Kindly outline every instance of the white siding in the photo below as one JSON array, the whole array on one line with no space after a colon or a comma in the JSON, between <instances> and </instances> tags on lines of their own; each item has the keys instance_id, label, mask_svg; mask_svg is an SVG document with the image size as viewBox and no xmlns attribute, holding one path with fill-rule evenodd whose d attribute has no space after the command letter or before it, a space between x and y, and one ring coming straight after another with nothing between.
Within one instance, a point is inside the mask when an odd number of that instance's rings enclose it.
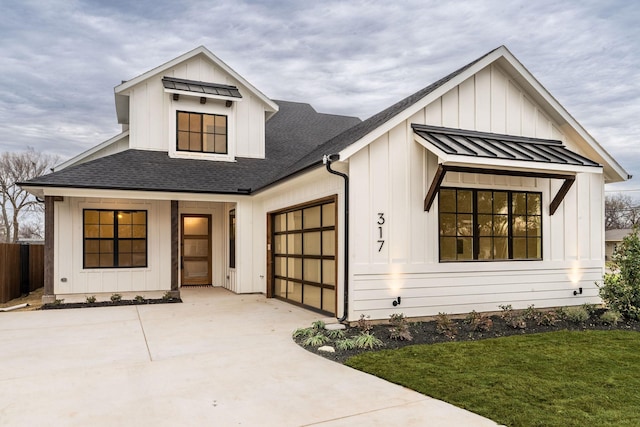
<instances>
[{"instance_id":1,"label":"white siding","mask_svg":"<svg viewBox=\"0 0 640 427\"><path fill-rule=\"evenodd\" d=\"M202 57L195 57L158 76L149 79L131 88L128 93L130 105L130 128L131 148L164 151L175 150L175 110L223 114L229 116L229 146L233 156L244 157L263 158L265 151L264 144L265 108L260 99L250 95L249 90L221 69ZM161 80L165 76L237 86L243 96L242 100L234 103L233 107L227 108L223 100L207 99L207 103L203 105L199 103L199 98L182 96L178 101L173 101L171 94L165 93Z\"/></svg>"},{"instance_id":2,"label":"white siding","mask_svg":"<svg viewBox=\"0 0 640 427\"><path fill-rule=\"evenodd\" d=\"M496 66L490 66L446 93L351 157L349 161L352 224L351 243L351 304L349 319L356 320L362 313L381 320L398 311L410 316L434 315L440 312L498 311L498 304L512 304L515 308L560 306L598 301L596 281L602 279L604 254L603 233L603 175L581 173L554 216L549 216L549 205L563 182L558 180L449 173L443 186L533 191L543 193L543 261L520 261L439 263L437 199L429 213L423 211L423 202L438 165L438 158L414 142L410 124L416 123L544 138L555 138L570 144L571 140L518 85ZM376 221L378 213L386 215L383 230L384 248L379 252L379 226ZM391 303L398 296L402 297L401 307L393 307ZM583 287L583 295L573 296L573 290Z\"/></svg>"},{"instance_id":3,"label":"white siding","mask_svg":"<svg viewBox=\"0 0 640 427\"><path fill-rule=\"evenodd\" d=\"M54 294L87 294L162 291L170 290L170 208L170 202L141 200L77 198L65 197L64 202L55 202L55 229ZM83 209L141 209L147 211L147 232L148 266L144 268L118 269L83 269Z\"/></svg>"}]
</instances>

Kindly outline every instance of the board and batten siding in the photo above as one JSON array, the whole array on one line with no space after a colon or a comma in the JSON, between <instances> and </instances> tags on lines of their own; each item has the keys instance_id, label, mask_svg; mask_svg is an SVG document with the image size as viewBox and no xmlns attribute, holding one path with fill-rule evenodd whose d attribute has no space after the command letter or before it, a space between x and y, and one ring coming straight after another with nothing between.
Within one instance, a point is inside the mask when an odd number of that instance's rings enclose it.
<instances>
[{"instance_id":1,"label":"board and batten siding","mask_svg":"<svg viewBox=\"0 0 640 427\"><path fill-rule=\"evenodd\" d=\"M231 126L229 144L231 153L238 157L265 158L265 110L261 100L251 94L249 90L224 71L203 57L195 57L181 64L161 75L155 76L136 85L129 90L130 118L129 128L130 132L130 147L136 149L169 151L172 147L175 151L175 109L189 111L222 114L228 115ZM224 101L208 99L206 105L199 104L199 98L182 97L177 101L173 101L172 96L164 91L162 80L163 76L237 86L243 97L240 101L234 102L232 107L224 107Z\"/></svg>"},{"instance_id":2,"label":"board and batten siding","mask_svg":"<svg viewBox=\"0 0 640 427\"><path fill-rule=\"evenodd\" d=\"M439 262L438 199L428 213L423 210L423 202L438 165L438 159L413 140L412 123L562 140L571 150L582 151L519 86L493 64L466 80L349 158L352 226L350 246L352 264L349 320L356 320L362 313L378 320L388 318L390 314L401 312L408 316L427 316L445 312L449 314L499 310L499 305L510 304L515 308L560 306L599 302L596 281L602 280L604 253L604 183L602 174L582 172L554 215L549 216L549 204L563 182L558 180L454 173L448 173L442 186L542 192L543 261ZM402 297L401 306L393 307L392 301L398 296ZM581 295L572 295L579 288L584 288Z\"/></svg>"},{"instance_id":3,"label":"board and batten siding","mask_svg":"<svg viewBox=\"0 0 640 427\"><path fill-rule=\"evenodd\" d=\"M170 261L171 257L170 222L170 201L122 199L107 199L72 197L65 197L63 202L55 202L55 235L64 237L55 239L54 280L54 291L55 295L112 293L135 292L168 291L171 287ZM147 268L83 269L83 209L134 210L147 210Z\"/></svg>"}]
</instances>

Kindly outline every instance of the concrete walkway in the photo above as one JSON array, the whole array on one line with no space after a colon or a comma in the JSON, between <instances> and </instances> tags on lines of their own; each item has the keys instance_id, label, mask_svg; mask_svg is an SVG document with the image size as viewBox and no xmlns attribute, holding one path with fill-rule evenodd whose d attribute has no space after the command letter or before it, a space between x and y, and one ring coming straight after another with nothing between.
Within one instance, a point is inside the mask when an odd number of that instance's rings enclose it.
<instances>
[{"instance_id":1,"label":"concrete walkway","mask_svg":"<svg viewBox=\"0 0 640 427\"><path fill-rule=\"evenodd\" d=\"M259 295L235 295L223 289L183 290L183 304L178 304L0 313L0 425L5 426L178 426L383 426L496 426L494 422L442 402L314 355L297 346L290 337L292 331L317 319L317 315L288 304Z\"/></svg>"}]
</instances>

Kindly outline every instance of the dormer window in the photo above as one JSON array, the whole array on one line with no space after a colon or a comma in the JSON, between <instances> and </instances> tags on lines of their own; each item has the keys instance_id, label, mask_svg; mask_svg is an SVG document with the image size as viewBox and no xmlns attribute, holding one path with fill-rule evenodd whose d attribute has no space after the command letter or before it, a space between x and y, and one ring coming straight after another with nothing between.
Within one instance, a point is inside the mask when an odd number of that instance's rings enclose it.
<instances>
[{"instance_id":1,"label":"dormer window","mask_svg":"<svg viewBox=\"0 0 640 427\"><path fill-rule=\"evenodd\" d=\"M227 116L223 115L196 113L191 112L177 111L177 131L176 146L178 151L221 154L228 154L227 139Z\"/></svg>"}]
</instances>

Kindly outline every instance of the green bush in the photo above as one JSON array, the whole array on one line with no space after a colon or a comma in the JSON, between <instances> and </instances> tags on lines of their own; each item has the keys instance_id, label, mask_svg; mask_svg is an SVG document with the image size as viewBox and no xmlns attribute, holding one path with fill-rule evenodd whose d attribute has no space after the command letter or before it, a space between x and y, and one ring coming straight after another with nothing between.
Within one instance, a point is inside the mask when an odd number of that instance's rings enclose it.
<instances>
[{"instance_id":1,"label":"green bush","mask_svg":"<svg viewBox=\"0 0 640 427\"><path fill-rule=\"evenodd\" d=\"M614 273L605 274L603 284L599 290L600 297L610 309L617 311L626 318L640 320L640 238L638 235L638 228L634 228L633 232L625 237L612 257L612 261L614 266Z\"/></svg>"},{"instance_id":2,"label":"green bush","mask_svg":"<svg viewBox=\"0 0 640 427\"><path fill-rule=\"evenodd\" d=\"M94 295L92 296L87 296L86 299L86 303L91 304L96 302L96 296Z\"/></svg>"},{"instance_id":3,"label":"green bush","mask_svg":"<svg viewBox=\"0 0 640 427\"><path fill-rule=\"evenodd\" d=\"M582 306L576 306L572 307L569 307L565 309L564 313L568 321L575 323L580 323L584 322L588 320L590 316L588 311Z\"/></svg>"},{"instance_id":4,"label":"green bush","mask_svg":"<svg viewBox=\"0 0 640 427\"><path fill-rule=\"evenodd\" d=\"M328 337L321 333L316 333L316 334L309 336L304 340L302 344L305 346L314 346L314 347L323 345L329 341Z\"/></svg>"},{"instance_id":5,"label":"green bush","mask_svg":"<svg viewBox=\"0 0 640 427\"><path fill-rule=\"evenodd\" d=\"M611 325L615 325L620 321L622 317L620 313L614 310L607 310L607 311L603 313L600 317L600 319L604 324Z\"/></svg>"},{"instance_id":6,"label":"green bush","mask_svg":"<svg viewBox=\"0 0 640 427\"><path fill-rule=\"evenodd\" d=\"M401 340L412 341L413 337L409 329L408 321L407 320L402 313L395 313L390 316L389 324L391 324L390 333L390 338L394 340Z\"/></svg>"},{"instance_id":7,"label":"green bush","mask_svg":"<svg viewBox=\"0 0 640 427\"><path fill-rule=\"evenodd\" d=\"M368 332L362 332L354 338L354 342L356 347L362 349L372 349L383 346L385 344L381 340L374 336L372 332L366 331Z\"/></svg>"}]
</instances>

